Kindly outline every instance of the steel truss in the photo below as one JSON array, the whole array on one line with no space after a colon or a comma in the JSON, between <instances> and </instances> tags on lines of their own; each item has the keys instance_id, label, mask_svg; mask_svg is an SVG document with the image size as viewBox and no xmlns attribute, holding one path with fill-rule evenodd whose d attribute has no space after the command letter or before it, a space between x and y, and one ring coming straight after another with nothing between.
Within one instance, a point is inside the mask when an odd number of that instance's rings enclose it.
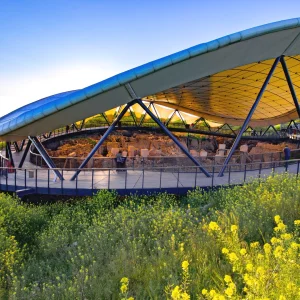
<instances>
[{"instance_id":1,"label":"steel truss","mask_svg":"<svg viewBox=\"0 0 300 300\"><path fill-rule=\"evenodd\" d=\"M276 134L277 135L279 136L279 134L275 127L273 125L269 125L265 131L263 132L262 136L264 136L270 129L274 129L273 130Z\"/></svg>"},{"instance_id":2,"label":"steel truss","mask_svg":"<svg viewBox=\"0 0 300 300\"><path fill-rule=\"evenodd\" d=\"M210 177L210 175L206 170L189 152L176 138L158 118L151 112L150 108L151 102L148 107L143 103L141 99L135 99L128 103L104 134L99 141L95 146L76 171L74 175L72 176L71 181L75 180L81 171L87 164L90 160L107 138L110 133L111 133L130 107L135 104L139 104L145 111L145 115L148 114L159 126L175 143L193 162L197 166L198 166L203 173L208 177Z\"/></svg>"}]
</instances>

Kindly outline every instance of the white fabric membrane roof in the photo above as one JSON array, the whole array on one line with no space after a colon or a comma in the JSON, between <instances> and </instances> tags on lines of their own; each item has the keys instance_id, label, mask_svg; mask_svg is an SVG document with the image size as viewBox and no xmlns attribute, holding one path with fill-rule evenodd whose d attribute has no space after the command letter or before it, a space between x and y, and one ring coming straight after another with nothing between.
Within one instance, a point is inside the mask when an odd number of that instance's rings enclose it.
<instances>
[{"instance_id":1,"label":"white fabric membrane roof","mask_svg":"<svg viewBox=\"0 0 300 300\"><path fill-rule=\"evenodd\" d=\"M83 89L59 94L36 101L0 118L0 140L14 141L23 139L30 135L34 136L52 130L130 102L134 97L128 91L128 83L133 91L136 97L198 116L217 123L228 123L234 125L242 124L250 109L276 57L284 55L297 94L300 95L300 18L290 19L257 27L226 36L216 40L195 46L122 73ZM298 117L281 65L279 63L274 74L250 122L250 126L262 126L271 125L287 122Z\"/></svg>"}]
</instances>

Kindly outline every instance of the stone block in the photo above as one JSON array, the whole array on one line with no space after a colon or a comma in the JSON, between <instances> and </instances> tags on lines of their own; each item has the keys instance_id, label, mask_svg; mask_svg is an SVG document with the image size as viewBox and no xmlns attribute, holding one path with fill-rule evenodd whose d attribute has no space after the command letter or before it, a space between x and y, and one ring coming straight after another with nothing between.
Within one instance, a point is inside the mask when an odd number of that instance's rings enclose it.
<instances>
[{"instance_id":1,"label":"stone block","mask_svg":"<svg viewBox=\"0 0 300 300\"><path fill-rule=\"evenodd\" d=\"M141 156L144 157L148 157L149 155L149 150L147 149L141 149Z\"/></svg>"}]
</instances>

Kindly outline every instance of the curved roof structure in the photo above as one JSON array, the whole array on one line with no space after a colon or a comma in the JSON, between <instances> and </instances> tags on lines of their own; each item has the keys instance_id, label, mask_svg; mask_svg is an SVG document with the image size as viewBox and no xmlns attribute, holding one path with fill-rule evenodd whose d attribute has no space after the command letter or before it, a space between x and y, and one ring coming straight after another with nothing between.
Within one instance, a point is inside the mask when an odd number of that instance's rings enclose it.
<instances>
[{"instance_id":1,"label":"curved roof structure","mask_svg":"<svg viewBox=\"0 0 300 300\"><path fill-rule=\"evenodd\" d=\"M177 109L218 123L242 124L250 109L268 73L275 58L284 55L296 92L300 93L300 18L296 18L265 25L246 30L217 39L210 42L201 44L148 63L82 89L59 94L33 102L5 116L0 119L0 139L10 141L20 140L30 135L34 136L74 122L108 110L129 102L134 98L140 98ZM279 64L252 118L249 125L271 125L285 122L298 117L283 71Z\"/></svg>"}]
</instances>

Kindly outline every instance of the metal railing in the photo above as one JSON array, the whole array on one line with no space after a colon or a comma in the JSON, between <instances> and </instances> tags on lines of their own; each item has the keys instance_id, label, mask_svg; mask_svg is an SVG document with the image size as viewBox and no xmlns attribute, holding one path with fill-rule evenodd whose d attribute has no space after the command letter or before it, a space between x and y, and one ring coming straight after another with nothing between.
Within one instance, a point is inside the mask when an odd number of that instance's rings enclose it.
<instances>
[{"instance_id":1,"label":"metal railing","mask_svg":"<svg viewBox=\"0 0 300 300\"><path fill-rule=\"evenodd\" d=\"M280 173L289 172L298 176L299 174L300 159L287 161L262 162L258 163L258 168L248 164L240 165L229 165L223 177L218 177L218 172L216 166L212 166L211 177L207 178L197 167L190 167L186 168L180 167L154 167L149 169L143 168L138 169L128 168L87 168L73 181L69 180L76 170L76 168L70 169L59 168L51 169L39 169L35 168L20 169L16 168L0 167L0 190L4 191L19 192L23 190L30 190L34 193L49 194L74 195L92 195L97 191L103 189L112 189L124 191L130 193L138 190L146 193L150 191L169 191L177 193L198 187L204 187L202 188L230 185L242 184L254 178L260 178ZM58 170L66 180L62 181L58 180L53 170Z\"/></svg>"}]
</instances>

